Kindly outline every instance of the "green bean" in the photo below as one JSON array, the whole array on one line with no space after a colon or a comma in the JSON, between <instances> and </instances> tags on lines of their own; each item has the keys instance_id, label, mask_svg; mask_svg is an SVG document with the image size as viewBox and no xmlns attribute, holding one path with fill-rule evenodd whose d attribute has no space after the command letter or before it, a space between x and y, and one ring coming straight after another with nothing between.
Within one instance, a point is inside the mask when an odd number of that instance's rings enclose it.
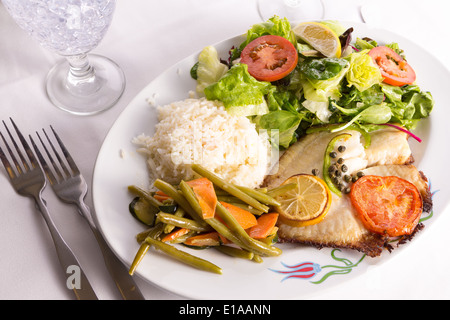
<instances>
[{"instance_id":1,"label":"green bean","mask_svg":"<svg viewBox=\"0 0 450 320\"><path fill-rule=\"evenodd\" d=\"M161 223L157 223L155 226L140 233L136 235L136 240L140 243L144 241L148 236L153 236L151 237L155 238L159 237L163 230L164 225Z\"/></svg>"},{"instance_id":2,"label":"green bean","mask_svg":"<svg viewBox=\"0 0 450 320\"><path fill-rule=\"evenodd\" d=\"M182 197L186 204L192 211L191 215L197 218L202 220L200 221L204 221L203 216L203 211L198 202L197 198L194 193L192 189L185 181L181 181L179 185Z\"/></svg>"},{"instance_id":3,"label":"green bean","mask_svg":"<svg viewBox=\"0 0 450 320\"><path fill-rule=\"evenodd\" d=\"M159 214L158 212L158 217L159 221L168 224L178 227L187 229L199 232L202 232L210 230L210 228L203 225L199 223L194 220L181 217L178 217L172 214L169 214L161 212Z\"/></svg>"},{"instance_id":4,"label":"green bean","mask_svg":"<svg viewBox=\"0 0 450 320\"><path fill-rule=\"evenodd\" d=\"M239 224L234 217L230 214L228 210L219 203L218 203L216 207L216 213L224 222L233 233L247 248L251 248L251 251L264 256L277 256L281 254L281 250L275 247L266 244L252 238L248 234Z\"/></svg>"},{"instance_id":5,"label":"green bean","mask_svg":"<svg viewBox=\"0 0 450 320\"><path fill-rule=\"evenodd\" d=\"M234 196L228 195L221 195L217 196L217 198L219 201L223 201L229 203L239 203L247 205L249 205L245 203L245 202Z\"/></svg>"},{"instance_id":6,"label":"green bean","mask_svg":"<svg viewBox=\"0 0 450 320\"><path fill-rule=\"evenodd\" d=\"M254 255L253 259L252 259L254 262L261 263L263 262L263 258L262 260L261 256L257 255Z\"/></svg>"},{"instance_id":7,"label":"green bean","mask_svg":"<svg viewBox=\"0 0 450 320\"><path fill-rule=\"evenodd\" d=\"M176 217L183 217L185 213L184 209L180 206L178 204L176 212L173 215ZM166 225L164 229L164 233L168 234L169 233L175 228L175 226L170 224L166 224Z\"/></svg>"},{"instance_id":8,"label":"green bean","mask_svg":"<svg viewBox=\"0 0 450 320\"><path fill-rule=\"evenodd\" d=\"M253 208L247 204L243 203L239 203L227 202L230 204L245 210L255 215L259 216L263 214L263 212L254 208Z\"/></svg>"},{"instance_id":9,"label":"green bean","mask_svg":"<svg viewBox=\"0 0 450 320\"><path fill-rule=\"evenodd\" d=\"M150 247L150 246L147 242L143 242L140 247L137 253L136 254L134 259L130 267L129 272L130 275L133 275L138 266L146 254Z\"/></svg>"},{"instance_id":10,"label":"green bean","mask_svg":"<svg viewBox=\"0 0 450 320\"><path fill-rule=\"evenodd\" d=\"M239 224L233 216L219 203L216 204L216 214L218 214L226 224L226 226L215 218L205 219L204 221L223 236L242 248L255 253L267 256L278 256L282 252L277 248L271 247L261 242L251 238ZM201 215L201 208L191 188L183 181L180 183L180 187L186 199L196 213Z\"/></svg>"},{"instance_id":11,"label":"green bean","mask_svg":"<svg viewBox=\"0 0 450 320\"><path fill-rule=\"evenodd\" d=\"M186 264L204 271L208 271L213 273L222 274L222 269L219 267L208 261L190 254L186 252L180 250L170 245L160 241L147 237L146 242L158 249L164 252L174 258Z\"/></svg>"},{"instance_id":12,"label":"green bean","mask_svg":"<svg viewBox=\"0 0 450 320\"><path fill-rule=\"evenodd\" d=\"M137 253L136 254L134 259L130 267L129 272L130 275L133 275L138 266L146 254L150 247L150 244L144 240L149 237L155 238L159 236L162 232L163 228L163 224L159 223L157 225L150 229L145 231L145 232L138 234L137 239L141 234L141 236L145 234L146 236L147 237L139 242L143 241Z\"/></svg>"},{"instance_id":13,"label":"green bean","mask_svg":"<svg viewBox=\"0 0 450 320\"><path fill-rule=\"evenodd\" d=\"M165 242L168 243L174 244L178 243L183 243L189 238L197 234L199 234L195 231L189 231L189 232L170 241Z\"/></svg>"},{"instance_id":14,"label":"green bean","mask_svg":"<svg viewBox=\"0 0 450 320\"><path fill-rule=\"evenodd\" d=\"M276 197L285 193L288 191L289 191L296 188L298 184L294 183L290 183L288 184L282 185L278 187L271 189L267 192L268 195L272 197Z\"/></svg>"},{"instance_id":15,"label":"green bean","mask_svg":"<svg viewBox=\"0 0 450 320\"><path fill-rule=\"evenodd\" d=\"M129 191L143 198L150 204L157 208L163 205L163 203L162 203L149 194L149 193L142 189L136 186L132 185L131 184L128 188Z\"/></svg>"},{"instance_id":16,"label":"green bean","mask_svg":"<svg viewBox=\"0 0 450 320\"><path fill-rule=\"evenodd\" d=\"M210 180L214 184L223 190L238 198L248 204L255 208L264 212L268 212L269 208L254 198L243 192L231 184L225 181L216 175L197 164L191 165L192 170L196 172L202 176Z\"/></svg>"},{"instance_id":17,"label":"green bean","mask_svg":"<svg viewBox=\"0 0 450 320\"><path fill-rule=\"evenodd\" d=\"M221 245L214 248L221 252L230 256L239 258L243 259L252 260L254 256L254 253L252 252L234 247Z\"/></svg>"},{"instance_id":18,"label":"green bean","mask_svg":"<svg viewBox=\"0 0 450 320\"><path fill-rule=\"evenodd\" d=\"M179 205L195 220L199 223L205 226L206 226L205 222L203 220L191 206L188 201L184 198L183 194L178 192L173 186L159 179L158 179L154 182L154 186L166 194L173 199Z\"/></svg>"},{"instance_id":19,"label":"green bean","mask_svg":"<svg viewBox=\"0 0 450 320\"><path fill-rule=\"evenodd\" d=\"M276 206L280 206L280 203L277 201L272 197L262 192L247 187L241 186L236 186L237 188L260 202L265 204L268 205Z\"/></svg>"}]
</instances>

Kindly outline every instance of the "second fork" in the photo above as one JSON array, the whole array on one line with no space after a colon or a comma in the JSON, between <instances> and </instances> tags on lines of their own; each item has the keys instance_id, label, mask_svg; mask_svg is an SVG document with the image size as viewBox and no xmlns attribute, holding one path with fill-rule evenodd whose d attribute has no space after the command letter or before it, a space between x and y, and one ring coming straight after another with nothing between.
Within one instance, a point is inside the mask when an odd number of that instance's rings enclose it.
<instances>
[{"instance_id":1,"label":"second fork","mask_svg":"<svg viewBox=\"0 0 450 320\"><path fill-rule=\"evenodd\" d=\"M56 149L54 145L44 129L43 132L47 141L51 148L52 152L50 152L40 135L36 133L41 143L49 161L46 160L33 140L32 143L41 164L56 195L65 202L77 205L80 213L87 221L96 238L103 255L106 266L112 277L122 296L126 300L144 300L143 296L132 278L129 274L127 269L111 250L94 223L89 207L85 204L84 199L88 190L87 184L84 179L70 154L59 137L54 129L50 126L53 134L62 152L62 157ZM52 157L52 153L56 156L56 160Z\"/></svg>"}]
</instances>

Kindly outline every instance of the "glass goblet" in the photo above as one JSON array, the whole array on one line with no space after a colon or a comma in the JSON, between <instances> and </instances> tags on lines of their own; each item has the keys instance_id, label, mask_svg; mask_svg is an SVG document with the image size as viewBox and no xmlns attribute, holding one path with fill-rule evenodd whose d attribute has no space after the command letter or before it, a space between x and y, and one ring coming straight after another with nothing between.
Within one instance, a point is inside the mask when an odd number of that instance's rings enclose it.
<instances>
[{"instance_id":1,"label":"glass goblet","mask_svg":"<svg viewBox=\"0 0 450 320\"><path fill-rule=\"evenodd\" d=\"M82 115L89 115L98 113L111 107L120 99L125 87L125 78L123 72L115 62L103 56L87 54L100 43L107 31L112 19L116 4L116 0L2 0L7 10L20 27L27 31L33 37L45 48L67 58L54 66L48 74L46 81L46 89L49 98L55 106L73 114Z\"/></svg>"},{"instance_id":2,"label":"glass goblet","mask_svg":"<svg viewBox=\"0 0 450 320\"><path fill-rule=\"evenodd\" d=\"M297 21L297 22L302 21L321 20L324 15L324 8L322 0L258 0L258 11L263 21L266 21L275 15L285 18L292 22Z\"/></svg>"}]
</instances>

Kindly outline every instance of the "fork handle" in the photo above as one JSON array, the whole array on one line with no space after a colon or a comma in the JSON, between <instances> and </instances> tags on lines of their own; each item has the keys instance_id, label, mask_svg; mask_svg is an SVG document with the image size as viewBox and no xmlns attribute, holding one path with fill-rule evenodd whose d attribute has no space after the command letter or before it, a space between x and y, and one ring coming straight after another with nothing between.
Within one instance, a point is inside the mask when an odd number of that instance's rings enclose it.
<instances>
[{"instance_id":1,"label":"fork handle","mask_svg":"<svg viewBox=\"0 0 450 320\"><path fill-rule=\"evenodd\" d=\"M67 279L66 284L67 288L72 290L78 300L98 300L98 299L81 266L76 257L58 231L50 215L43 199L39 196L35 198L36 204L42 215L47 225L53 240L60 263L66 275L69 273L73 274L73 280L70 275ZM79 277L76 276L79 271Z\"/></svg>"},{"instance_id":2,"label":"fork handle","mask_svg":"<svg viewBox=\"0 0 450 320\"><path fill-rule=\"evenodd\" d=\"M89 208L82 199L77 202L78 208L82 216L86 218L90 227L96 238L103 255L104 261L106 266L118 289L124 300L145 300L145 299L134 280L125 266L112 251L93 221L91 213Z\"/></svg>"}]
</instances>

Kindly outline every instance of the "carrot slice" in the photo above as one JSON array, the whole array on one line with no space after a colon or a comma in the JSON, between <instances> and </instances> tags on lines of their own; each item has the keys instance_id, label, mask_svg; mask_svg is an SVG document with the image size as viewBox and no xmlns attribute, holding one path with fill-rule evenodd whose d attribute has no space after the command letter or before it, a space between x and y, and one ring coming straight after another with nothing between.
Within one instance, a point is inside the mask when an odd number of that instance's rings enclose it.
<instances>
[{"instance_id":1,"label":"carrot slice","mask_svg":"<svg viewBox=\"0 0 450 320\"><path fill-rule=\"evenodd\" d=\"M192 188L202 210L202 214L204 219L209 219L214 218L217 201L217 197L215 192L214 187L212 182L206 178L199 178L186 182Z\"/></svg>"},{"instance_id":2,"label":"carrot slice","mask_svg":"<svg viewBox=\"0 0 450 320\"><path fill-rule=\"evenodd\" d=\"M239 224L243 229L247 229L257 225L257 221L255 216L251 213L248 211L241 208L225 202L221 201L220 202L230 213L237 221ZM223 222L218 216L217 219L223 223Z\"/></svg>"},{"instance_id":3,"label":"carrot slice","mask_svg":"<svg viewBox=\"0 0 450 320\"><path fill-rule=\"evenodd\" d=\"M169 195L165 194L163 191L157 190L155 193L155 195L163 196L169 198Z\"/></svg>"},{"instance_id":4,"label":"carrot slice","mask_svg":"<svg viewBox=\"0 0 450 320\"><path fill-rule=\"evenodd\" d=\"M162 202L166 200L170 199L170 196L169 196L163 192L159 190L157 191L156 191L153 197L159 201Z\"/></svg>"},{"instance_id":5,"label":"carrot slice","mask_svg":"<svg viewBox=\"0 0 450 320\"><path fill-rule=\"evenodd\" d=\"M250 237L254 238L255 239L263 239L271 235L273 229L276 225L276 223L278 219L279 214L277 213L268 213L261 215L257 220L257 225L256 225L252 227L247 231Z\"/></svg>"},{"instance_id":6,"label":"carrot slice","mask_svg":"<svg viewBox=\"0 0 450 320\"><path fill-rule=\"evenodd\" d=\"M166 200L170 199L171 198L167 196L163 196L161 195L155 194L153 197L157 200L161 202L162 202Z\"/></svg>"},{"instance_id":7,"label":"carrot slice","mask_svg":"<svg viewBox=\"0 0 450 320\"><path fill-rule=\"evenodd\" d=\"M180 228L170 233L163 237L161 241L163 242L172 241L190 232L190 230L185 228Z\"/></svg>"},{"instance_id":8,"label":"carrot slice","mask_svg":"<svg viewBox=\"0 0 450 320\"><path fill-rule=\"evenodd\" d=\"M201 246L199 247L208 246L217 246L221 244L219 234L220 233L212 231L214 232L205 233L197 235L190 237L184 242L186 245L193 246Z\"/></svg>"}]
</instances>

